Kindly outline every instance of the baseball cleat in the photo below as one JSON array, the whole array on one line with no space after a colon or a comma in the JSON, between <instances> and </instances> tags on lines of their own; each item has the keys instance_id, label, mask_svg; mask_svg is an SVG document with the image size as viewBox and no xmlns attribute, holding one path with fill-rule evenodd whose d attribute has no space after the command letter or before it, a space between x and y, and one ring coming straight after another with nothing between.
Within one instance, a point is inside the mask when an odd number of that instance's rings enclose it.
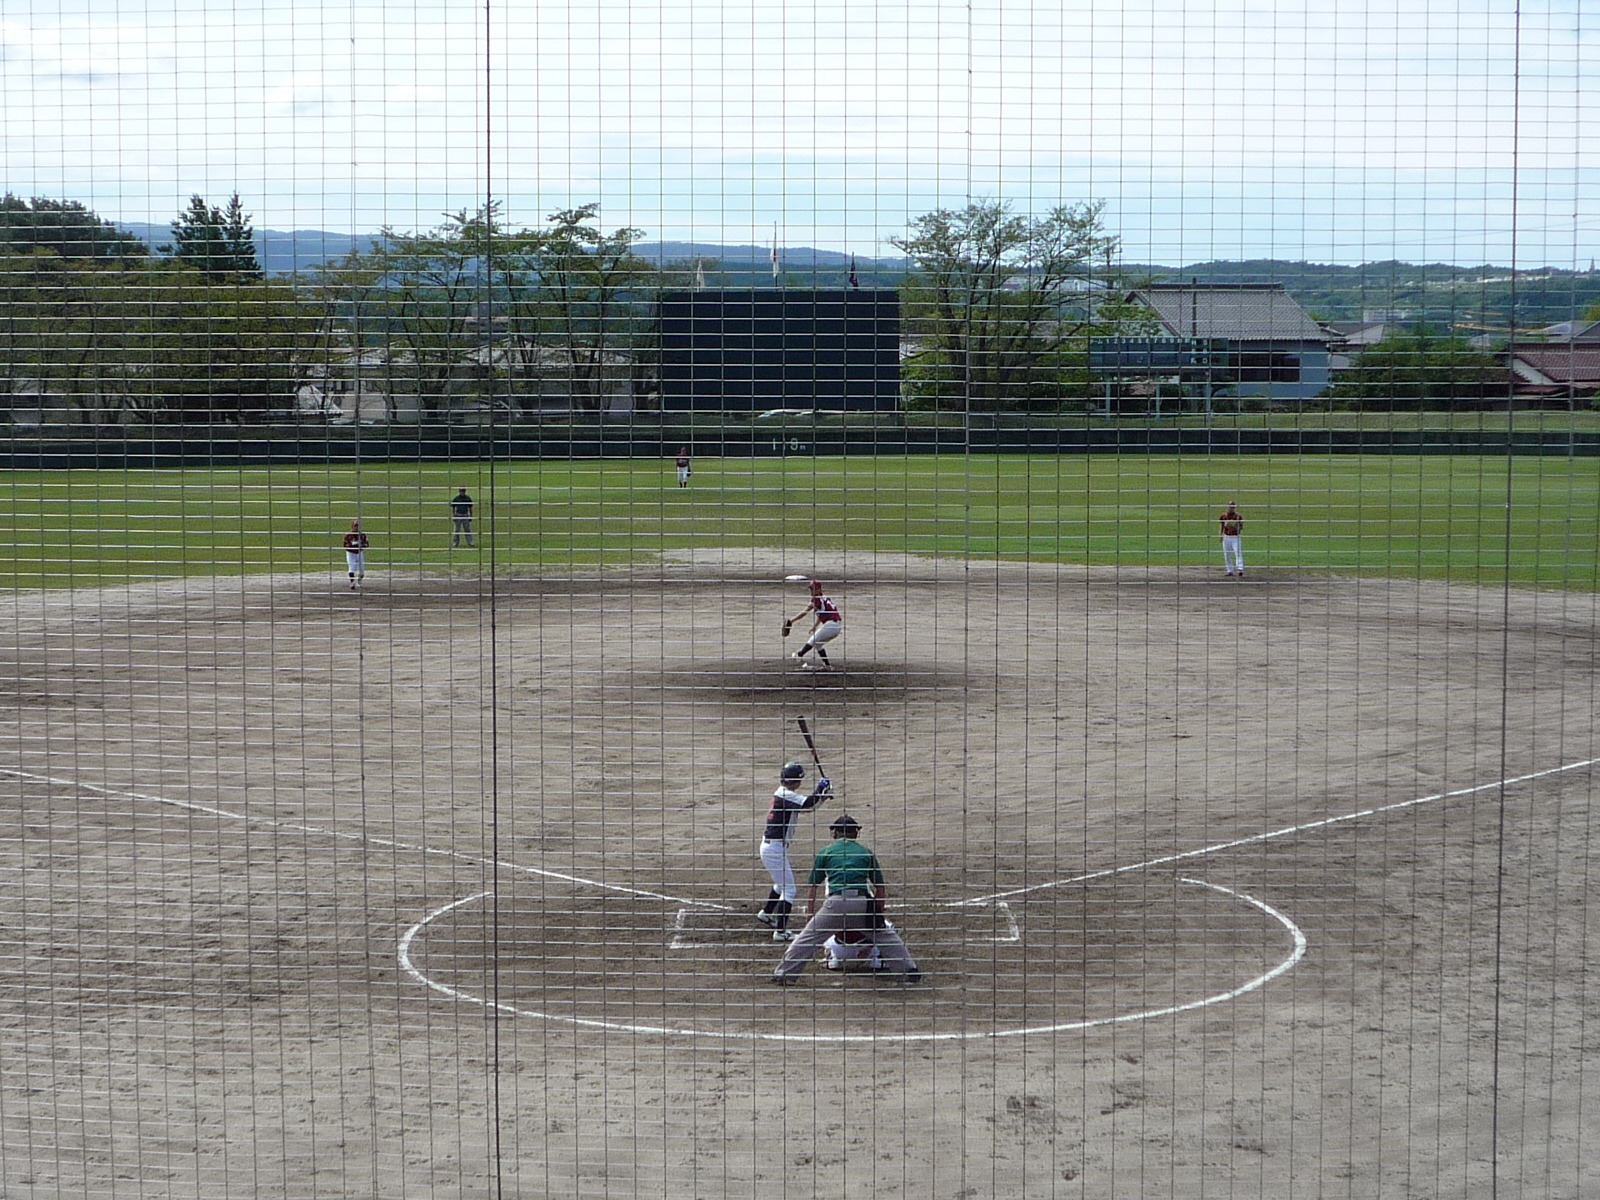
<instances>
[{"instance_id":1,"label":"baseball cleat","mask_svg":"<svg viewBox=\"0 0 1600 1200\"><path fill-rule=\"evenodd\" d=\"M776 942L790 942L794 940L796 935L785 929L775 929L772 935L772 940Z\"/></svg>"},{"instance_id":2,"label":"baseball cleat","mask_svg":"<svg viewBox=\"0 0 1600 1200\"><path fill-rule=\"evenodd\" d=\"M761 911L755 914L755 919L767 926L776 928L776 915L763 911Z\"/></svg>"},{"instance_id":3,"label":"baseball cleat","mask_svg":"<svg viewBox=\"0 0 1600 1200\"><path fill-rule=\"evenodd\" d=\"M770 982L775 986L792 986L797 981L793 978L784 976L772 976Z\"/></svg>"},{"instance_id":4,"label":"baseball cleat","mask_svg":"<svg viewBox=\"0 0 1600 1200\"><path fill-rule=\"evenodd\" d=\"M920 983L922 979L921 971L916 970L905 973L904 982L908 985L914 985Z\"/></svg>"},{"instance_id":5,"label":"baseball cleat","mask_svg":"<svg viewBox=\"0 0 1600 1200\"><path fill-rule=\"evenodd\" d=\"M820 669L822 668L818 665L809 661L801 661L800 666L802 670L812 671Z\"/></svg>"}]
</instances>

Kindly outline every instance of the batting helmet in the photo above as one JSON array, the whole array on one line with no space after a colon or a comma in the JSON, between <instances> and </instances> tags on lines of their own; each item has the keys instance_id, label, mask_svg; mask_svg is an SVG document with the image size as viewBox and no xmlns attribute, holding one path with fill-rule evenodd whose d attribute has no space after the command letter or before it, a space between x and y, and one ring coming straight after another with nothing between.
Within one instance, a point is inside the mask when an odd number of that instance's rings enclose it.
<instances>
[{"instance_id":1,"label":"batting helmet","mask_svg":"<svg viewBox=\"0 0 1600 1200\"><path fill-rule=\"evenodd\" d=\"M780 772L780 781L787 783L793 783L802 780L805 775L805 767L798 761L791 760L783 765Z\"/></svg>"},{"instance_id":2,"label":"batting helmet","mask_svg":"<svg viewBox=\"0 0 1600 1200\"><path fill-rule=\"evenodd\" d=\"M846 838L854 838L859 834L861 826L853 817L846 813L841 813L830 823L829 830L835 837Z\"/></svg>"}]
</instances>

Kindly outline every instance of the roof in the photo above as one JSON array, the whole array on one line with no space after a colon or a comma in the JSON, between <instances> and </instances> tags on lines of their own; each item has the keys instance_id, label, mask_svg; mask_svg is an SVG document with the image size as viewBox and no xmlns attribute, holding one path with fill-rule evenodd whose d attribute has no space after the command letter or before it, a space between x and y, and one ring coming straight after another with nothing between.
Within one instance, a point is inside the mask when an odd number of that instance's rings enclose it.
<instances>
[{"instance_id":1,"label":"roof","mask_svg":"<svg viewBox=\"0 0 1600 1200\"><path fill-rule=\"evenodd\" d=\"M1543 337L1554 343L1582 342L1593 343L1600 342L1600 321L1569 320L1561 322L1533 331L1534 335Z\"/></svg>"},{"instance_id":2,"label":"roof","mask_svg":"<svg viewBox=\"0 0 1600 1200\"><path fill-rule=\"evenodd\" d=\"M1328 342L1328 335L1285 290L1281 283L1213 285L1153 284L1134 292L1131 298L1153 310L1172 336L1250 341Z\"/></svg>"},{"instance_id":3,"label":"roof","mask_svg":"<svg viewBox=\"0 0 1600 1200\"><path fill-rule=\"evenodd\" d=\"M1388 330L1388 324L1382 321L1362 321L1358 322L1327 322L1323 328L1346 346L1362 346L1373 345L1383 340Z\"/></svg>"},{"instance_id":4,"label":"roof","mask_svg":"<svg viewBox=\"0 0 1600 1200\"><path fill-rule=\"evenodd\" d=\"M1513 368L1518 376L1531 382L1583 387L1600 386L1600 342L1516 344L1509 349Z\"/></svg>"}]
</instances>

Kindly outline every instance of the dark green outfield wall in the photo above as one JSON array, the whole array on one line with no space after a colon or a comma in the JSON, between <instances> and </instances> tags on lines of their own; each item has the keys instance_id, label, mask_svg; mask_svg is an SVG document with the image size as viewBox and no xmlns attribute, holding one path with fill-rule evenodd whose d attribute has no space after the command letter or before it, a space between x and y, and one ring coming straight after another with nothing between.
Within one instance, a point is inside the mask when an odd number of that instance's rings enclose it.
<instances>
[{"instance_id":1,"label":"dark green outfield wall","mask_svg":"<svg viewBox=\"0 0 1600 1200\"><path fill-rule=\"evenodd\" d=\"M686 443L698 457L733 457L1001 453L1052 454L1391 454L1600 456L1600 434L1508 433L1501 431L1386 431L1135 429L915 429L881 428L752 431L747 427L712 429L608 422L580 430L531 426L494 430L432 426L383 426L338 429L280 428L252 432L204 427L187 431L170 427L89 433L68 437L14 435L0 440L0 465L8 469L143 469L188 466L257 466L270 464L619 458L669 458Z\"/></svg>"}]
</instances>

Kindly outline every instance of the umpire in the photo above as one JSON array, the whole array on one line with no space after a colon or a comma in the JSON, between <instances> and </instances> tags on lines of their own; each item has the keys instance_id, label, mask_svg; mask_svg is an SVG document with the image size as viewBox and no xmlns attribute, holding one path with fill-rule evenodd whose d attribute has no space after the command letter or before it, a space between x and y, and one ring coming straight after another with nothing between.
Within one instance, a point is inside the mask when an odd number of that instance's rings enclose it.
<instances>
[{"instance_id":1,"label":"umpire","mask_svg":"<svg viewBox=\"0 0 1600 1200\"><path fill-rule=\"evenodd\" d=\"M780 986L793 984L817 950L834 934L859 931L880 949L883 969L902 971L906 983L919 983L922 974L903 940L883 916L883 905L887 892L881 867L873 851L857 841L861 826L850 814L841 813L828 827L836 840L817 852L808 878L807 909L811 916L803 931L790 943L771 981ZM816 906L817 887L826 881L827 897L819 910Z\"/></svg>"}]
</instances>

